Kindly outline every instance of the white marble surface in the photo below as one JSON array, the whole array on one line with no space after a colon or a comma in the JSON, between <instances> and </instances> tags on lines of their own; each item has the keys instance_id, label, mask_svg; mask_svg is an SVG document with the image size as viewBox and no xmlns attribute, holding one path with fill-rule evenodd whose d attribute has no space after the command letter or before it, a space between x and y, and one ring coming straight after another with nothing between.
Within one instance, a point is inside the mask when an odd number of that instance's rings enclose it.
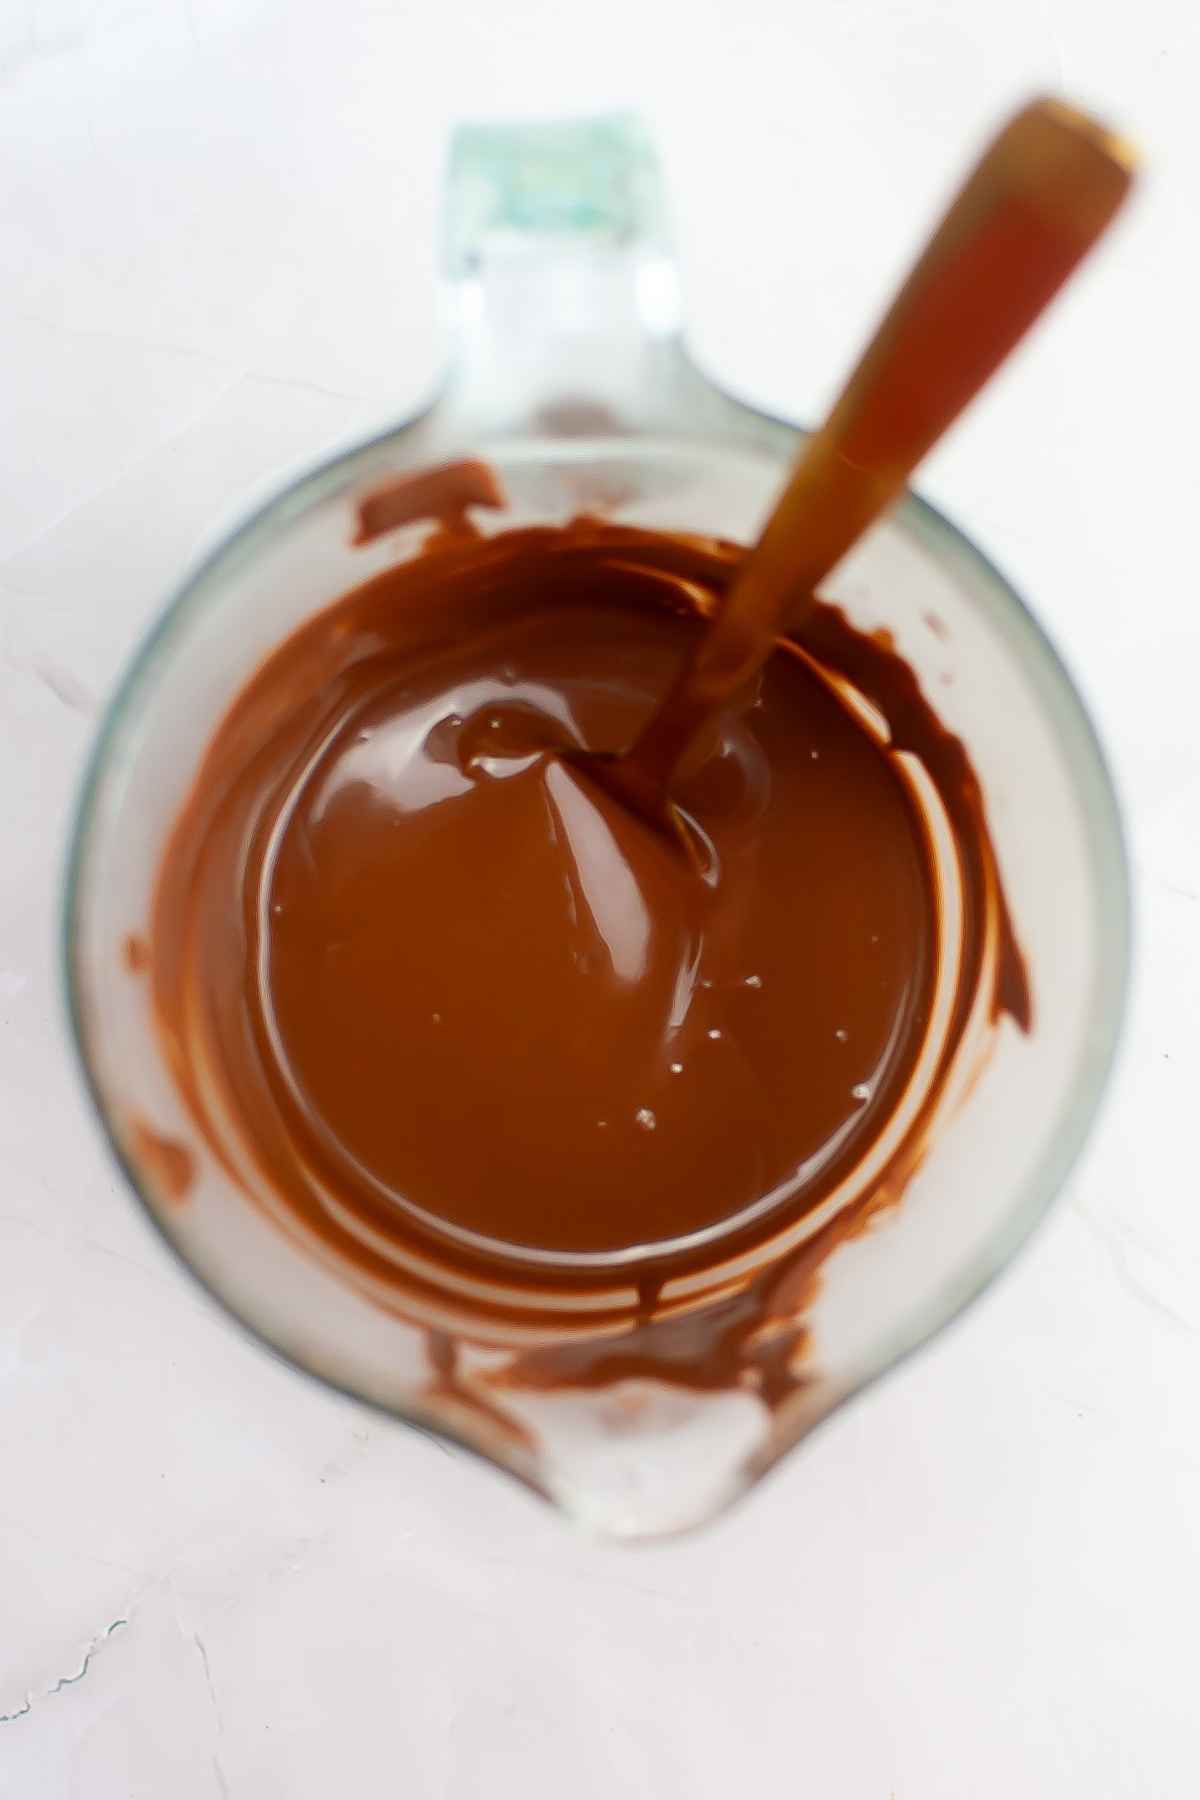
<instances>
[{"instance_id":1,"label":"white marble surface","mask_svg":"<svg viewBox=\"0 0 1200 1800\"><path fill-rule=\"evenodd\" d=\"M732 1790L850 1800L1174 1800L1200 1785L1194 1616L1200 1600L1200 1188L1192 1159L1200 1061L1200 636L1194 544L1200 34L1192 1L934 0L611 2L597 13L543 0L427 10L373 0L0 0L0 1405L0 1795L5 1800L473 1800L478 1794L719 1800ZM949 171L992 113L1047 83L1104 106L1143 136L1154 170L1136 211L1046 330L939 455L925 482L1035 598L1098 708L1129 804L1140 912L1139 976L1122 1069L1097 1138L1052 1221L1006 1281L930 1351L833 1421L743 1509L712 1531L663 1550L596 1550L486 1470L307 1384L242 1340L174 1267L124 1194L81 1101L59 1019L53 929L65 817L98 704L173 575L223 514L328 444L400 411L428 386L436 359L431 233L442 135L455 113L561 110L628 99L652 113L670 170L697 350L735 388L802 416L818 408Z\"/></svg>"}]
</instances>

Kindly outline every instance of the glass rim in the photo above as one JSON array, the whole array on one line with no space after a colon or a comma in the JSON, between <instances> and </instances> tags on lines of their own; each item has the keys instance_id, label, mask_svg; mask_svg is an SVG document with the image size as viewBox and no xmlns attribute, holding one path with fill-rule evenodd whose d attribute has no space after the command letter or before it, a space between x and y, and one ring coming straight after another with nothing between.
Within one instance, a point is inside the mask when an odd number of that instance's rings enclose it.
<instances>
[{"instance_id":1,"label":"glass rim","mask_svg":"<svg viewBox=\"0 0 1200 1800\"><path fill-rule=\"evenodd\" d=\"M1132 902L1126 838L1111 770L1092 717L1057 648L1014 585L960 527L919 494L909 489L888 516L946 565L963 570L972 595L1032 685L1077 789L1097 911L1096 957L1083 1039L1053 1127L994 1231L928 1298L880 1333L852 1374L796 1430L771 1438L765 1460L746 1471L743 1493L808 1432L932 1340L996 1280L1049 1211L1082 1151L1112 1075L1128 998L1132 942ZM69 1034L84 1088L109 1151L154 1230L189 1276L239 1329L291 1368L371 1409L493 1461L453 1428L410 1407L374 1399L321 1366L318 1356L303 1362L203 1274L169 1230L124 1145L93 1061L79 953L88 868L102 799L139 694L166 656L180 627L205 602L209 587L313 506L371 471L428 410L324 458L269 493L218 534L181 577L131 654L104 708L79 781L67 836L58 937L60 978ZM588 455L645 453L655 447L700 455L757 451L778 455L778 446L731 433L709 437L666 432L587 442ZM802 439L804 429L739 401L729 403L768 431ZM517 440L483 445L493 456L518 456L525 447ZM544 1498L552 1498L519 1469L507 1471ZM555 440L555 453L570 453L570 440Z\"/></svg>"}]
</instances>

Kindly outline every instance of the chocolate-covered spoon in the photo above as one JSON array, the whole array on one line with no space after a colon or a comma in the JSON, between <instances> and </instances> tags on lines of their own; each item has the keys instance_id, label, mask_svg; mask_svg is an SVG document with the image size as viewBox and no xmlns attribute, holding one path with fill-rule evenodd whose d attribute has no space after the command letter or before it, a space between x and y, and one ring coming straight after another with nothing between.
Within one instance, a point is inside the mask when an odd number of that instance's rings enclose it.
<instances>
[{"instance_id":1,"label":"chocolate-covered spoon","mask_svg":"<svg viewBox=\"0 0 1200 1800\"><path fill-rule=\"evenodd\" d=\"M863 354L824 426L810 438L745 568L675 683L632 746L622 756L585 758L594 776L653 821L679 827L669 790L690 750L763 666L779 633L797 622L814 590L903 489L911 473L1023 336L1114 217L1131 185L1134 158L1126 145L1084 114L1057 100L1039 99L1024 107L993 141L953 201Z\"/></svg>"}]
</instances>

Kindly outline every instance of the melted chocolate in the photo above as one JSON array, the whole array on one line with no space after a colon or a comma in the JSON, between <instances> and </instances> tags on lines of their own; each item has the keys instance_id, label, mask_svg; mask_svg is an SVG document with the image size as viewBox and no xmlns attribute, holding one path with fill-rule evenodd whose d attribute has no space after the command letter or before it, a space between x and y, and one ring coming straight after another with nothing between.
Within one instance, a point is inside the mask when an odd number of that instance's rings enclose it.
<instances>
[{"instance_id":1,"label":"melted chocolate","mask_svg":"<svg viewBox=\"0 0 1200 1800\"><path fill-rule=\"evenodd\" d=\"M129 974L142 974L149 969L151 962L150 949L144 938L135 933L128 933L122 943L122 959Z\"/></svg>"},{"instance_id":2,"label":"melted chocolate","mask_svg":"<svg viewBox=\"0 0 1200 1800\"><path fill-rule=\"evenodd\" d=\"M183 1202L188 1196L195 1176L195 1159L191 1150L176 1140L157 1131L143 1121L134 1120L131 1129L131 1144L133 1152L140 1164L149 1171L158 1189L174 1202Z\"/></svg>"},{"instance_id":3,"label":"melted chocolate","mask_svg":"<svg viewBox=\"0 0 1200 1800\"><path fill-rule=\"evenodd\" d=\"M1007 920L977 784L961 744L940 727L903 660L823 604L807 612L799 641L782 640L748 708L722 724L712 755L674 794L705 854L702 877L672 843L620 806L564 752L624 749L637 735L741 563L739 546L580 520L570 526L451 537L355 590L300 629L262 664L216 732L165 854L149 935L154 1002L165 1048L200 1135L233 1175L251 1159L257 1203L386 1305L431 1327L431 1394L467 1395L447 1333L514 1346L535 1326L543 1342L492 1376L493 1390L657 1375L695 1388L747 1382L773 1405L802 1380L803 1310L816 1269L835 1243L899 1193L934 1121L946 1077L981 1017L1029 1022L1028 986ZM965 927L953 953L939 938L942 883L930 807L953 847ZM430 504L411 485L371 496L360 537ZM495 501L476 464L468 465L454 506Z\"/></svg>"}]
</instances>

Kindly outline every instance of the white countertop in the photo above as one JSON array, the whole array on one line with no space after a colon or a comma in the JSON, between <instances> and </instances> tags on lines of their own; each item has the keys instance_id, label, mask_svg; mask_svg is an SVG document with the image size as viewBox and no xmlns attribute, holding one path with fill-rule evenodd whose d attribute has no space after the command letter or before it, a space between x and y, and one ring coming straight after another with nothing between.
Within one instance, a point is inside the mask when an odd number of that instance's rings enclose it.
<instances>
[{"instance_id":1,"label":"white countertop","mask_svg":"<svg viewBox=\"0 0 1200 1800\"><path fill-rule=\"evenodd\" d=\"M589 14L545 0L423 10L360 0L9 0L0 9L0 1413L0 1797L17 1800L475 1800L479 1796L724 1800L731 1791L846 1800L1174 1800L1200 1783L1194 1618L1200 1599L1200 1199L1192 1137L1200 1089L1200 626L1195 557L1200 33L1192 0L1104 8L1086 0L873 0L871 5L615 1ZM734 1516L675 1547L597 1550L496 1475L306 1382L246 1342L173 1264L125 1193L84 1105L60 1024L54 929L66 814L102 696L194 546L253 491L346 436L400 413L428 388L436 362L432 232L444 130L456 112L562 111L629 100L651 113L669 170L697 352L727 383L783 412L815 413L959 162L994 117L1034 86L1058 86L1129 124L1153 162L1141 202L1044 331L942 450L924 483L1030 594L1096 704L1128 806L1139 908L1139 972L1122 1065L1098 1134L1055 1215L1005 1281L926 1353L836 1417Z\"/></svg>"}]
</instances>

